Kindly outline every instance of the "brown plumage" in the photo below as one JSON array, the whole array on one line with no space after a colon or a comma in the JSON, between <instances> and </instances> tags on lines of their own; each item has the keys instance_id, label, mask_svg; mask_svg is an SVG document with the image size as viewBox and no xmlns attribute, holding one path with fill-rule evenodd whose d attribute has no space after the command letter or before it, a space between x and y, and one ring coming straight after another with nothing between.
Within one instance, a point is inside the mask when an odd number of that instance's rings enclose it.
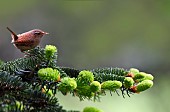
<instances>
[{"instance_id":1,"label":"brown plumage","mask_svg":"<svg viewBox=\"0 0 170 112\"><path fill-rule=\"evenodd\" d=\"M20 34L16 35L11 29L7 27L7 28L11 33L12 38L12 42L10 43L13 43L16 48L20 49L21 52L35 48L40 42L43 35L48 34L48 33L38 29L34 29L30 31Z\"/></svg>"}]
</instances>

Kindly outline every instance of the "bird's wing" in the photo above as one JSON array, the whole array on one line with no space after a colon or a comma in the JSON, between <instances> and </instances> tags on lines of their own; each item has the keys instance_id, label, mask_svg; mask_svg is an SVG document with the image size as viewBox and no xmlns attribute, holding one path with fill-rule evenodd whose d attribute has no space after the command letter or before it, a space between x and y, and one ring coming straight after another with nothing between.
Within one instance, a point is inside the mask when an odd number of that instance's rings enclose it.
<instances>
[{"instance_id":1,"label":"bird's wing","mask_svg":"<svg viewBox=\"0 0 170 112\"><path fill-rule=\"evenodd\" d=\"M33 44L34 42L34 40L29 37L32 37L32 35L24 33L23 34L19 34L16 36L20 37L15 41L12 41L12 43L22 44L22 43L26 45L27 44Z\"/></svg>"},{"instance_id":2,"label":"bird's wing","mask_svg":"<svg viewBox=\"0 0 170 112\"><path fill-rule=\"evenodd\" d=\"M29 46L27 45L32 46L34 44L34 40L25 40L19 39L16 41L11 43L16 44L22 46Z\"/></svg>"}]
</instances>

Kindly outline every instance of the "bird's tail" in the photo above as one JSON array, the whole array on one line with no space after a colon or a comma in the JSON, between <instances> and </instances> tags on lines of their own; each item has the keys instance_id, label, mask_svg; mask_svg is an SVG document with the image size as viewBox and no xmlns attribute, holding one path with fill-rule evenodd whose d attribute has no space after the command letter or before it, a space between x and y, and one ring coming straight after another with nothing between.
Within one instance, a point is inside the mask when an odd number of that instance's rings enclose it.
<instances>
[{"instance_id":1,"label":"bird's tail","mask_svg":"<svg viewBox=\"0 0 170 112\"><path fill-rule=\"evenodd\" d=\"M19 38L18 37L8 26L7 28L12 34L13 41L15 41Z\"/></svg>"}]
</instances>

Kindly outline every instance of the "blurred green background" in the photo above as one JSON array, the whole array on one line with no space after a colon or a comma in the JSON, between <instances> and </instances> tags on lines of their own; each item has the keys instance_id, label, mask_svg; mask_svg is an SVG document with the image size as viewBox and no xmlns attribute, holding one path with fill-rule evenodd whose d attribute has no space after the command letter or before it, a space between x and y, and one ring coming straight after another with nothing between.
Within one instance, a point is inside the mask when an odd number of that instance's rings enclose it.
<instances>
[{"instance_id":1,"label":"blurred green background","mask_svg":"<svg viewBox=\"0 0 170 112\"><path fill-rule=\"evenodd\" d=\"M170 83L169 78L170 68L169 70L170 62L170 44L170 1L162 0L164 1L153 0L149 1L145 0L141 1L129 0L114 1L94 0L51 0L47 1L37 0L31 0L27 1L21 0L0 0L0 59L7 61L24 56L23 54L12 45L10 34L6 28L8 26L17 33L21 33L36 28L38 28L51 33L43 38L40 46L44 47L47 44L57 45L59 53L58 65L72 67L80 69L90 69L100 67L121 67L127 69L134 67L147 72L153 74L155 78L154 82L154 87L147 91L140 94L132 95L130 99L127 95L125 99L116 95L111 96L109 94L101 99L101 102L97 102L87 101L81 102L76 98L69 96L63 96L59 94L58 96L61 103L66 109L81 110L86 106L92 105L101 109L107 112L170 112L169 96L170 92L169 87Z\"/></svg>"}]
</instances>

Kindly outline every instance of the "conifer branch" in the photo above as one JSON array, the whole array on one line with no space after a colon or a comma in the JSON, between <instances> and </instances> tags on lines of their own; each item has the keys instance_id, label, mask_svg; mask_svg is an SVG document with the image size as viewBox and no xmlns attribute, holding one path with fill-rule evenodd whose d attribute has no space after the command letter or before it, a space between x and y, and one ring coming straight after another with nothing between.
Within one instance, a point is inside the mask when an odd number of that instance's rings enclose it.
<instances>
[{"instance_id":1,"label":"conifer branch","mask_svg":"<svg viewBox=\"0 0 170 112\"><path fill-rule=\"evenodd\" d=\"M121 91L123 98L126 95L130 96L132 94L139 93L148 89L153 86L153 76L150 74L142 72L134 68L129 69L131 70L126 70L122 68L100 68L89 70L80 70L72 68L67 67L63 67L57 66L57 47L50 45L48 45L44 48L36 47L36 48L29 50L25 52L25 56L16 60L3 63L0 63L0 91L2 91L0 94L0 106L2 107L0 111L34 111L49 111L66 112L59 104L57 99L55 96L57 92L61 92L64 96L70 93L80 98L80 100L88 99L89 100L95 100L93 101L100 100L100 95L106 95L107 90L111 92L109 94L116 93L120 96L119 91Z\"/></svg>"}]
</instances>

